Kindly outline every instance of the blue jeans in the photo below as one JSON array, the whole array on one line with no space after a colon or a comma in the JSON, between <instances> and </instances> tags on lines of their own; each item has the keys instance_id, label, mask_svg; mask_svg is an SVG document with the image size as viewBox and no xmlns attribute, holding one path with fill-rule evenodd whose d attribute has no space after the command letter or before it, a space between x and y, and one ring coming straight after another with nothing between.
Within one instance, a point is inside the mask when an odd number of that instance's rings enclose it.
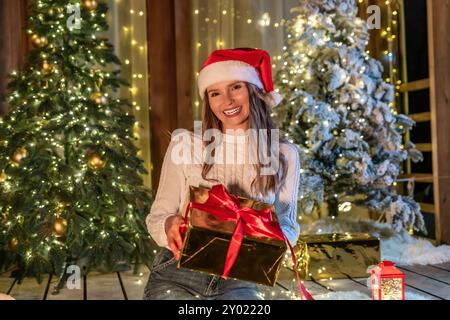
<instances>
[{"instance_id":1,"label":"blue jeans","mask_svg":"<svg viewBox=\"0 0 450 320\"><path fill-rule=\"evenodd\" d=\"M258 285L252 283L230 279L226 280L220 277L177 267L177 262L171 251L166 248L162 248L156 256L150 271L149 279L145 289L143 299L146 300L191 300L195 299L218 300L262 300L262 297L258 289Z\"/></svg>"}]
</instances>

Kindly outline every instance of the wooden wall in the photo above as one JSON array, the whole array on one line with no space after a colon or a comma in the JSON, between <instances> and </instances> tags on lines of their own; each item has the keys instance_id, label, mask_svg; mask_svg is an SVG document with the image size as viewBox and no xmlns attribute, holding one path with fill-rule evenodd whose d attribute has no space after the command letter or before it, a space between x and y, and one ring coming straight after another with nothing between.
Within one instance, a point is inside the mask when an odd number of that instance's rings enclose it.
<instances>
[{"instance_id":1,"label":"wooden wall","mask_svg":"<svg viewBox=\"0 0 450 320\"><path fill-rule=\"evenodd\" d=\"M450 0L427 0L429 55L430 85L431 118L432 138L433 174L434 193L434 197L436 212L436 238L437 242L450 244L450 144L449 140L450 134L450 47Z\"/></svg>"},{"instance_id":2,"label":"wooden wall","mask_svg":"<svg viewBox=\"0 0 450 320\"><path fill-rule=\"evenodd\" d=\"M27 0L1 0L0 3L0 97L4 96L8 82L8 75L14 70L20 69L25 64L25 56L29 49L29 43L24 28L26 27L27 5ZM2 101L0 101L0 115L4 114L7 110L7 105Z\"/></svg>"},{"instance_id":3,"label":"wooden wall","mask_svg":"<svg viewBox=\"0 0 450 320\"><path fill-rule=\"evenodd\" d=\"M153 169L152 173L153 189L158 187L162 162L170 140L170 133L177 128L183 128L190 129L193 125L193 120L191 98L191 64L190 16L190 0L148 0L148 34L150 89L150 103L151 149Z\"/></svg>"}]
</instances>

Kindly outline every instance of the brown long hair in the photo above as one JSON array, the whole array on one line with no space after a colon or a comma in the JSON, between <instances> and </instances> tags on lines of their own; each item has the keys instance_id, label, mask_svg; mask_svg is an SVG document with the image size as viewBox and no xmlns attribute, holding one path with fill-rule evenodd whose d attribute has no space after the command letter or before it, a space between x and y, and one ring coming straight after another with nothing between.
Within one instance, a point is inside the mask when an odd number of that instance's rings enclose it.
<instances>
[{"instance_id":1,"label":"brown long hair","mask_svg":"<svg viewBox=\"0 0 450 320\"><path fill-rule=\"evenodd\" d=\"M279 129L271 117L271 108L269 103L271 96L263 91L253 84L245 82L249 92L250 112L250 128L258 130L266 130L268 143L267 150L271 150L271 129ZM257 174L251 184L252 191L266 195L271 191L276 193L283 184L286 179L288 165L285 156L279 151L279 169L277 173L273 175L261 175L261 166L259 158L257 156L257 162L254 166ZM204 98L202 130L204 132L209 129L217 129L223 131L222 123L213 112L210 106L206 92ZM213 164L204 163L202 169L202 179L209 181L218 181L215 179L211 179L207 178L207 174L211 169ZM288 142L280 130L279 140L279 144ZM205 147L213 142L203 141ZM257 139L257 151L259 154L259 139ZM216 155L213 148L212 156Z\"/></svg>"}]
</instances>

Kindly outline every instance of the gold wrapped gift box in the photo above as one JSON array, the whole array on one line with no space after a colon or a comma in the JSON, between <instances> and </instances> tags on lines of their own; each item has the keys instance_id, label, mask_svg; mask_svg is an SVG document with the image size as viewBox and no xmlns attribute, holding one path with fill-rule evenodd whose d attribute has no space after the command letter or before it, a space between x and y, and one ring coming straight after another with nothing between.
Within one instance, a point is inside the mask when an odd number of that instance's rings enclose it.
<instances>
[{"instance_id":1,"label":"gold wrapped gift box","mask_svg":"<svg viewBox=\"0 0 450 320\"><path fill-rule=\"evenodd\" d=\"M372 265L377 265L380 261L380 243L379 239L364 233L348 233L344 234L303 235L301 235L294 250L298 261L298 266L301 278L305 280L335 279L352 277L353 278L361 278L368 277L367 268Z\"/></svg>"},{"instance_id":2,"label":"gold wrapped gift box","mask_svg":"<svg viewBox=\"0 0 450 320\"><path fill-rule=\"evenodd\" d=\"M199 209L191 208L188 217L188 224L180 259L177 266L216 275L223 275L224 266L231 237L236 226L235 222L218 220L215 216ZM274 286L287 249L285 242L276 239L256 238L245 236L237 258L229 274L229 278L253 282L265 285ZM238 196L241 207L248 207L258 210L271 209L275 221L278 221L272 205ZM209 196L208 189L190 186L190 202L205 203Z\"/></svg>"}]
</instances>

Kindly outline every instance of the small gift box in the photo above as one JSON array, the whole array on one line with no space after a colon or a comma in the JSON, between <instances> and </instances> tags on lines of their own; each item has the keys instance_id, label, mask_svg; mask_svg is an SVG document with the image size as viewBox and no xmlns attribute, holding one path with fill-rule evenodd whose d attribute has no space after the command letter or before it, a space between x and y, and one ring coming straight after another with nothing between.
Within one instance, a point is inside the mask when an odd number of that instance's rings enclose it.
<instances>
[{"instance_id":1,"label":"small gift box","mask_svg":"<svg viewBox=\"0 0 450 320\"><path fill-rule=\"evenodd\" d=\"M257 283L265 285L274 286L287 248L284 236L279 225L272 205L249 199L228 194L223 185L214 185L211 190L190 186L190 201L186 209L184 236L184 242L178 266L189 269Z\"/></svg>"},{"instance_id":2,"label":"small gift box","mask_svg":"<svg viewBox=\"0 0 450 320\"><path fill-rule=\"evenodd\" d=\"M345 234L301 235L294 250L298 261L298 269L302 278L307 280L334 279L353 277L354 278L367 277L367 267L378 264L380 260L380 243L379 239L364 233L347 233Z\"/></svg>"}]
</instances>

